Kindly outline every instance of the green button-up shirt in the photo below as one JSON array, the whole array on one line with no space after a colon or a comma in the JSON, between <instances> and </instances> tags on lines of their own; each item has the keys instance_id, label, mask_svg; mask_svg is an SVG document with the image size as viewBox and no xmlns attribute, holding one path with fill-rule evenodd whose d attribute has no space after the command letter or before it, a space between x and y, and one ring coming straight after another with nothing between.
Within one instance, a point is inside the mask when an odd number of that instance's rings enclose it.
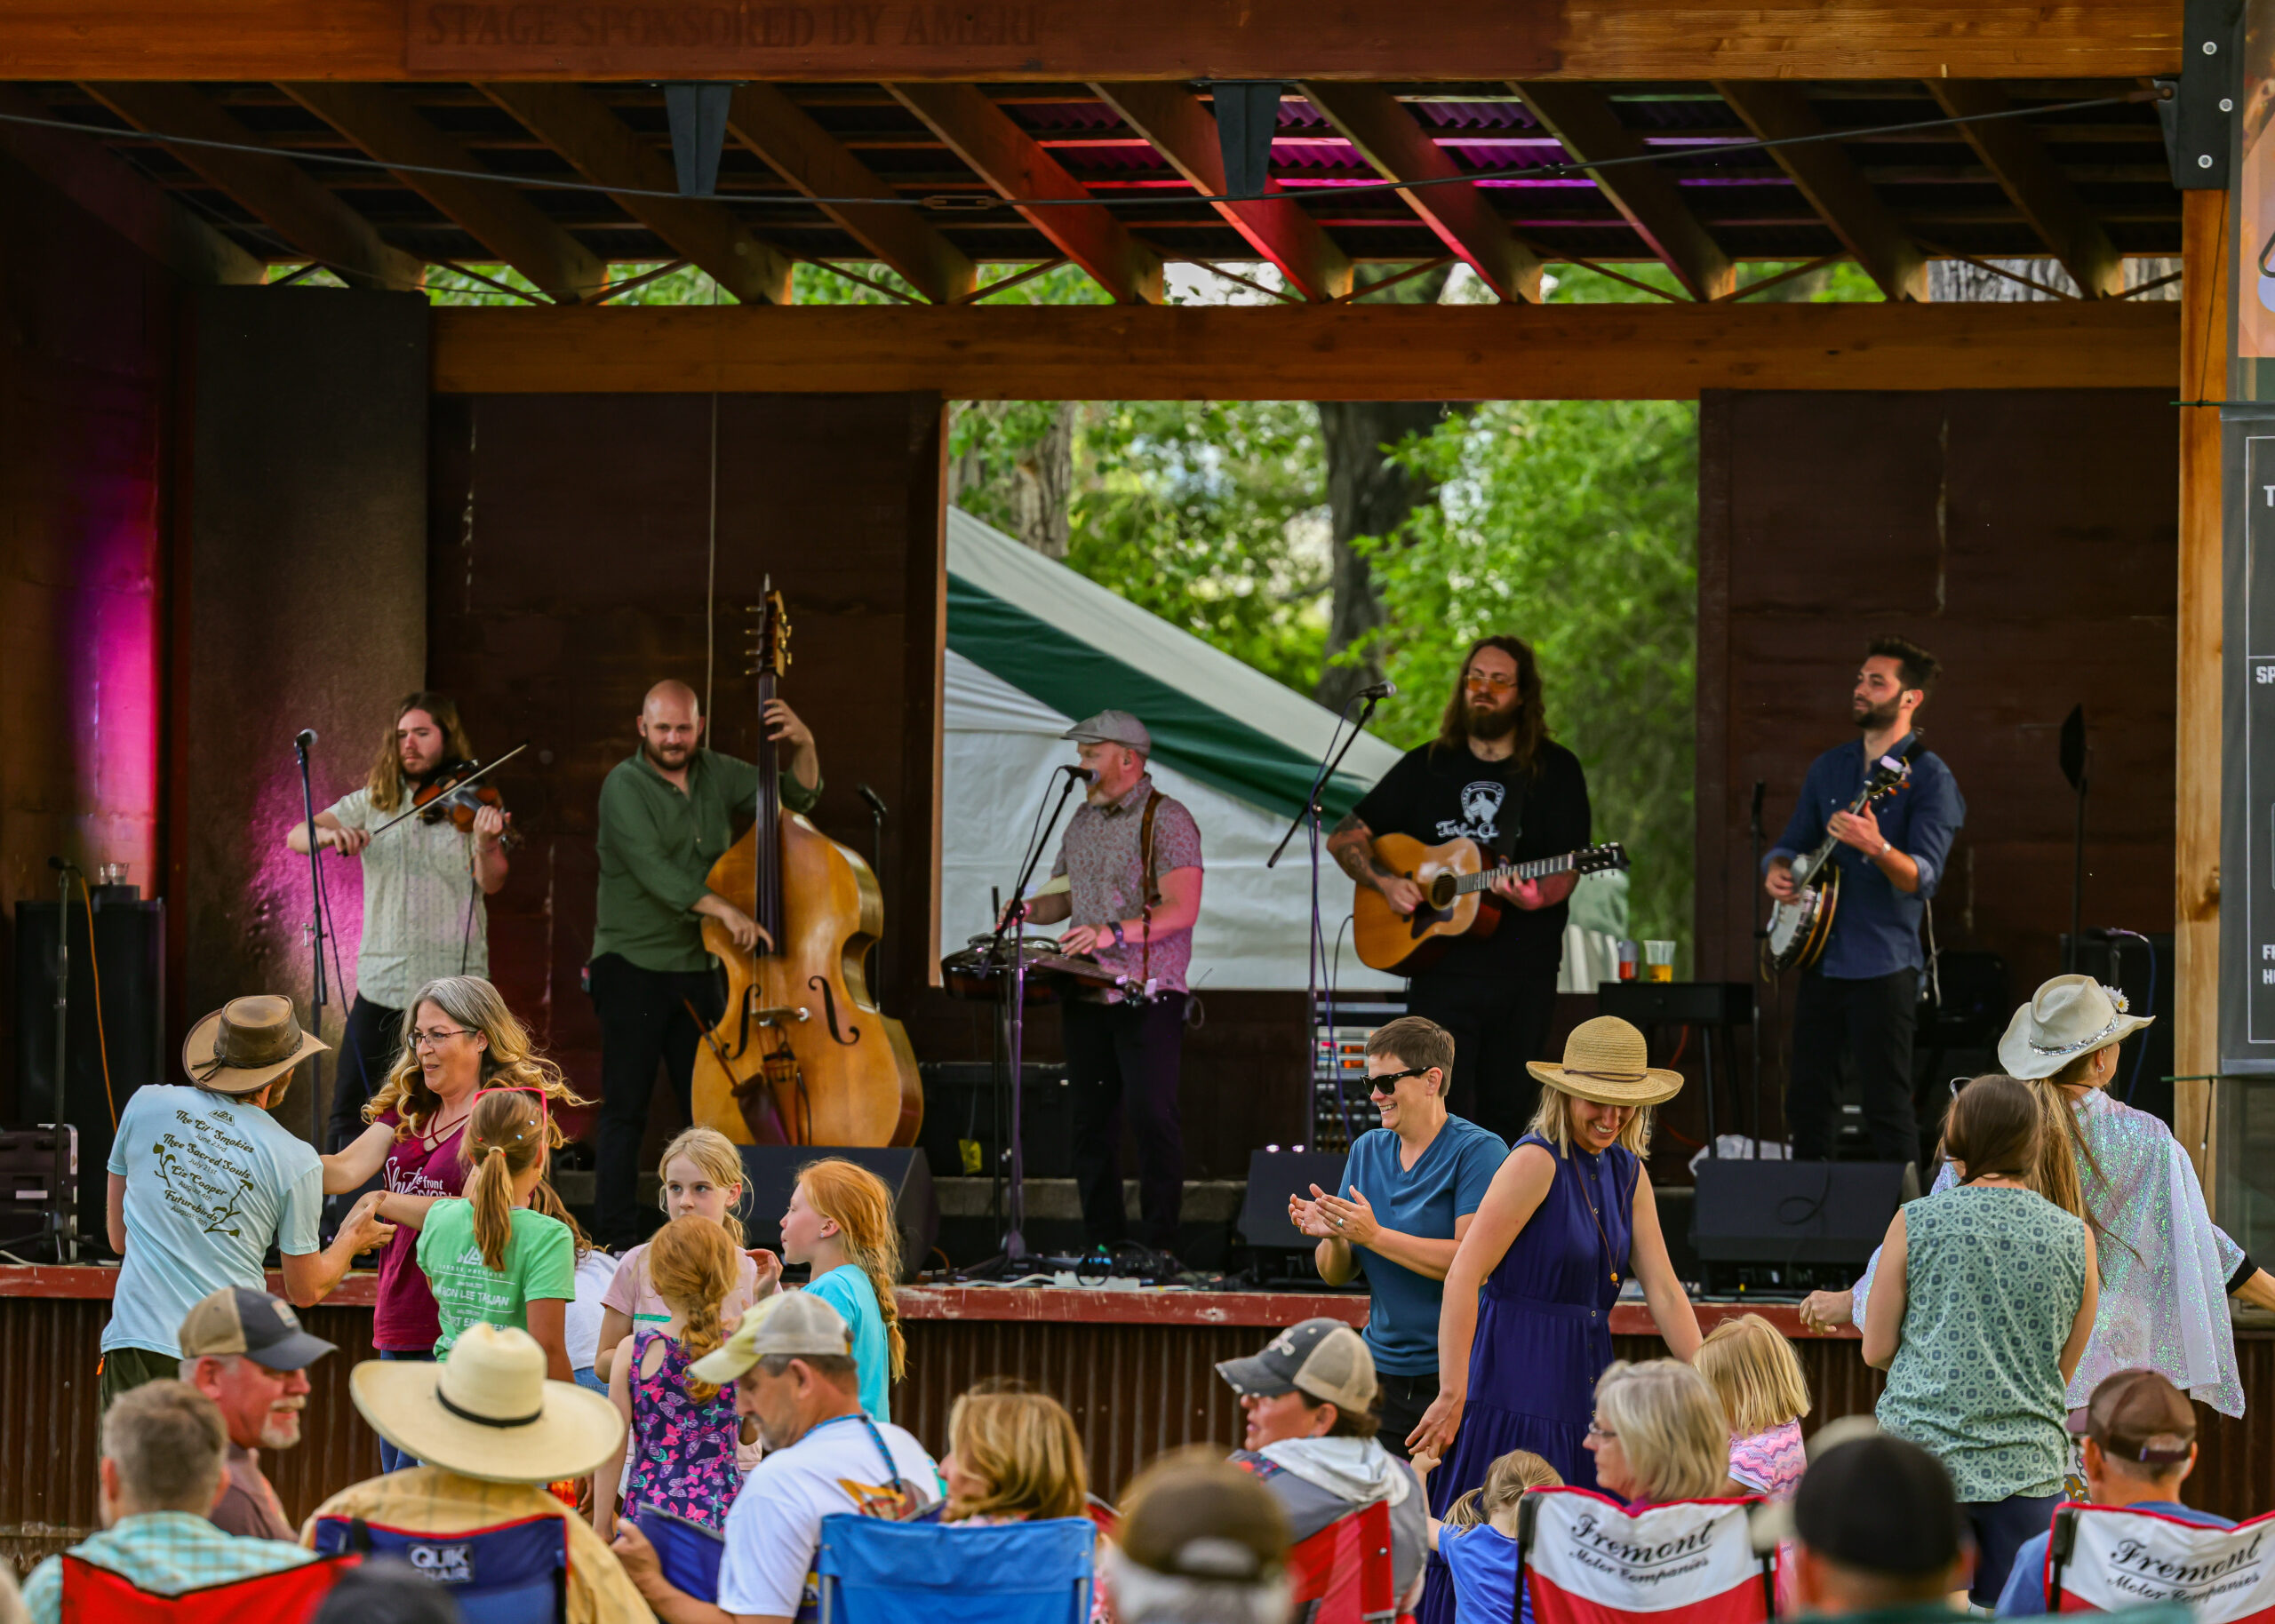
<instances>
[{"instance_id":1,"label":"green button-up shirt","mask_svg":"<svg viewBox=\"0 0 2275 1624\"><path fill-rule=\"evenodd\" d=\"M667 780L641 751L611 769L600 794L597 842L599 874L593 957L615 952L639 967L659 972L700 971L710 965L694 905L706 893L709 871L732 843L739 814L754 808L758 781L754 765L705 748L690 758L684 792ZM819 785L810 791L785 769L779 778L782 806L787 811L806 812L819 800Z\"/></svg>"}]
</instances>

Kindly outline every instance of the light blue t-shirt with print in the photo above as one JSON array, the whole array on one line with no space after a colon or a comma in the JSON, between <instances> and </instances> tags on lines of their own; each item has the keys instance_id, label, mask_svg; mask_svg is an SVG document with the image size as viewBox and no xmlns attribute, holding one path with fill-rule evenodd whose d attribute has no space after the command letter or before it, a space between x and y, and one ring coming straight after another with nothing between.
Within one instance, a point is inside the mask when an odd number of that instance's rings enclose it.
<instances>
[{"instance_id":1,"label":"light blue t-shirt with print","mask_svg":"<svg viewBox=\"0 0 2275 1624\"><path fill-rule=\"evenodd\" d=\"M876 1422L890 1422L890 1347L875 1292L866 1271L849 1262L814 1278L806 1289L821 1297L840 1313L850 1329L862 1407Z\"/></svg>"},{"instance_id":2,"label":"light blue t-shirt with print","mask_svg":"<svg viewBox=\"0 0 2275 1624\"><path fill-rule=\"evenodd\" d=\"M126 1250L101 1348L135 1348L179 1357L179 1326L193 1305L225 1285L265 1291L264 1258L272 1241L285 1256L318 1252L323 1174L316 1151L257 1106L190 1086L148 1085L136 1090L122 1115L107 1169L125 1178Z\"/></svg>"}]
</instances>

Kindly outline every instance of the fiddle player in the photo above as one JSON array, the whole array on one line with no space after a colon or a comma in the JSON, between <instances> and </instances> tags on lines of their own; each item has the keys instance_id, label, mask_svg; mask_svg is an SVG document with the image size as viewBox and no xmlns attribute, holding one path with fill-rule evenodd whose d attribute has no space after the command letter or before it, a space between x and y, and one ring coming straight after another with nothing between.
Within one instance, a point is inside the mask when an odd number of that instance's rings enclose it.
<instances>
[{"instance_id":1,"label":"fiddle player","mask_svg":"<svg viewBox=\"0 0 2275 1624\"><path fill-rule=\"evenodd\" d=\"M1765 859L1764 887L1779 904L1796 897L1792 860L1833 835L1840 879L1839 899L1822 957L1801 973L1795 998L1785 1116L1795 1160L1830 1160L1834 1153L1839 1116L1836 1093L1844 1054L1853 1060L1875 1160L1916 1162L1921 1156L1912 1093L1913 1031L1924 963L1920 926L1966 810L1950 768L1931 752L1914 754L1910 778L1892 797L1852 813L1844 809L1863 787L1871 764L1912 743L1915 713L1926 701L1939 666L1932 654L1904 639L1887 635L1871 642L1852 688L1851 720L1862 736L1825 752L1810 765L1789 825Z\"/></svg>"},{"instance_id":2,"label":"fiddle player","mask_svg":"<svg viewBox=\"0 0 2275 1624\"><path fill-rule=\"evenodd\" d=\"M1063 1005L1063 1029L1070 1085L1073 1153L1088 1243L1110 1253L1123 1244L1127 1229L1120 1166L1121 1118L1126 1114L1138 1149L1142 1243L1157 1254L1146 1266L1173 1270L1184 1176L1178 1085L1193 935L1202 892L1201 840L1189 810L1157 790L1146 768L1152 743L1145 725L1128 712L1108 709L1080 723L1061 736L1077 742L1081 765L1093 775L1084 803L1070 820L1052 873L1067 884L1028 900L1028 918L1042 925L1074 919L1059 939L1063 952L1089 956L1130 979L1130 989L1087 988Z\"/></svg>"},{"instance_id":3,"label":"fiddle player","mask_svg":"<svg viewBox=\"0 0 2275 1624\"><path fill-rule=\"evenodd\" d=\"M692 1071L698 1042L724 1009L717 968L702 939L703 918L717 919L740 950L752 949L764 933L740 905L708 889L710 870L754 816L759 778L754 764L701 746L706 723L698 697L687 684L667 679L649 689L636 722L640 748L610 771L600 793L597 834L598 889L588 987L602 1029L602 1103L598 1119L594 1238L618 1251L646 1239L636 1209L639 1155L648 1120L651 1093L659 1061L686 1118L691 1121ZM781 804L786 811L806 813L818 801L822 784L814 736L786 703L774 699L761 721L787 752L778 776Z\"/></svg>"},{"instance_id":4,"label":"fiddle player","mask_svg":"<svg viewBox=\"0 0 2275 1624\"><path fill-rule=\"evenodd\" d=\"M409 817L374 841L376 831L406 811L448 769L474 757L454 701L423 690L400 700L363 785L315 816L318 846L362 862L363 912L355 996L346 1023L323 1148L333 1151L363 1131L362 1107L389 1073L403 1041L403 1013L418 987L453 975L488 975L485 896L499 891L509 872L504 840L511 816L495 805L477 808L470 829L461 832L449 818ZM307 824L295 820L284 840L293 852L307 852Z\"/></svg>"},{"instance_id":5,"label":"fiddle player","mask_svg":"<svg viewBox=\"0 0 2275 1624\"><path fill-rule=\"evenodd\" d=\"M1592 809L1578 757L1549 736L1537 661L1530 646L1514 635L1489 635L1471 644L1441 715L1438 737L1403 756L1330 833L1327 849L1354 882L1377 888L1398 913L1409 916L1423 899L1416 881L1387 870L1373 855L1376 836L1399 833L1433 845L1466 837L1496 863L1541 858L1577 849L1589 843ZM1491 934L1451 939L1440 959L1411 976L1407 1012L1433 1021L1452 1036L1455 1052L1448 1108L1512 1144L1528 1132L1540 1094L1527 1063L1547 1051L1574 873L1494 882L1489 895L1504 910Z\"/></svg>"}]
</instances>

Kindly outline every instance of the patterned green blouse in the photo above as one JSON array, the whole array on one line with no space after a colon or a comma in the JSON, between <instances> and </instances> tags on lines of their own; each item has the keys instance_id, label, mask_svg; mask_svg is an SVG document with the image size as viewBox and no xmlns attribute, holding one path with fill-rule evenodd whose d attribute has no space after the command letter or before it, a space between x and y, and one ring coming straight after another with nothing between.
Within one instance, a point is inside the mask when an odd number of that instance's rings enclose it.
<instances>
[{"instance_id":1,"label":"patterned green blouse","mask_svg":"<svg viewBox=\"0 0 2275 1624\"><path fill-rule=\"evenodd\" d=\"M1944 1463L1962 1503L2053 1494L2059 1490L2068 1460L2064 1388L2058 1361L2084 1296L2087 1234L2082 1222L2026 1189L1961 1186L1906 1204L1906 1303L1899 1346L1876 1413L1883 1429L1924 1446Z\"/></svg>"}]
</instances>

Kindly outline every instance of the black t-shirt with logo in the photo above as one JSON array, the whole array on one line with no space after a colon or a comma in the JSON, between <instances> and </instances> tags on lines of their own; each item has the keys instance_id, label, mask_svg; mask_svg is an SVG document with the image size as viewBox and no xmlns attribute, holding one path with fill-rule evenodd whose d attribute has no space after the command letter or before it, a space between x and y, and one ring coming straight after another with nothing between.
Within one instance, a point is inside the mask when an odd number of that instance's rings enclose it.
<instances>
[{"instance_id":1,"label":"black t-shirt with logo","mask_svg":"<svg viewBox=\"0 0 2275 1624\"><path fill-rule=\"evenodd\" d=\"M1577 849L1590 844L1592 816L1584 770L1573 752L1552 742L1543 742L1529 771L1516 771L1507 760L1485 761L1464 747L1422 746L1407 753L1358 804L1354 811L1374 835L1402 834L1433 846L1465 837L1484 848L1489 863L1537 859ZM1499 924L1490 936L1455 940L1426 975L1486 978L1557 971L1569 905L1561 904L1531 912L1503 904Z\"/></svg>"}]
</instances>

